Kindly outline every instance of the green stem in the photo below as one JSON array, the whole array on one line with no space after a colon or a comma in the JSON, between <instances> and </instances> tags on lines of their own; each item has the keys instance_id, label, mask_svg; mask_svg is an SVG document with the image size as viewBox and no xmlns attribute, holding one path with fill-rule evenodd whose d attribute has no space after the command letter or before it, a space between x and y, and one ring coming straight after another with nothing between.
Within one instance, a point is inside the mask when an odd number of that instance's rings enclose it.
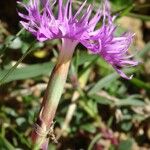
<instances>
[{"instance_id":1,"label":"green stem","mask_svg":"<svg viewBox=\"0 0 150 150\"><path fill-rule=\"evenodd\" d=\"M90 144L88 148L88 150L92 150L96 142L101 138L101 134L97 134L93 139Z\"/></svg>"},{"instance_id":2,"label":"green stem","mask_svg":"<svg viewBox=\"0 0 150 150\"><path fill-rule=\"evenodd\" d=\"M43 100L39 115L36 123L36 127L33 131L32 136L32 140L35 148L36 147L41 147L41 145L45 142L46 138L47 135L51 127L51 125L55 116L56 110L61 96L63 91L66 80L68 74L68 70L70 65L70 63L75 47L77 44L77 43L68 39L64 39L63 41L62 48L60 51L60 52L57 63L50 77L46 90Z\"/></svg>"},{"instance_id":3,"label":"green stem","mask_svg":"<svg viewBox=\"0 0 150 150\"><path fill-rule=\"evenodd\" d=\"M146 21L150 21L150 16L149 15L145 15L133 13L128 13L128 16L135 18L142 19L140 20Z\"/></svg>"}]
</instances>

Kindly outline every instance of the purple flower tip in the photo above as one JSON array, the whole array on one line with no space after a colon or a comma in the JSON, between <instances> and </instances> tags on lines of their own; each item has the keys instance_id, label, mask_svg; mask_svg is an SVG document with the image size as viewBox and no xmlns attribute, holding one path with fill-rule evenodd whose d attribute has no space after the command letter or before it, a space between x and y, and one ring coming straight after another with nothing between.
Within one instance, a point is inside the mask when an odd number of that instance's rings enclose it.
<instances>
[{"instance_id":1,"label":"purple flower tip","mask_svg":"<svg viewBox=\"0 0 150 150\"><path fill-rule=\"evenodd\" d=\"M128 77L121 71L121 67L134 66L138 65L138 62L131 60L131 56L128 56L128 49L132 42L133 38L133 34L129 33L125 33L120 36L115 36L116 29L117 27L114 23L115 17L110 15L110 7L108 1L104 0L103 6L100 10L99 8L93 17L92 14L92 8L90 4L85 10L86 2L85 0L74 15L72 9L72 0L68 0L64 5L63 0L60 0L54 0L52 4L50 4L49 0L29 0L29 4L25 4L18 2L21 5L27 10L27 14L18 13L21 18L24 20L19 22L40 41L50 40L59 38L60 39L69 39L76 42L76 43L80 43L84 45L91 52L99 55L106 61L114 67L114 68L123 78L130 79L132 78L132 76ZM54 16L53 9L56 1L58 1L58 14ZM96 26L101 20L102 24L97 30Z\"/></svg>"}]
</instances>

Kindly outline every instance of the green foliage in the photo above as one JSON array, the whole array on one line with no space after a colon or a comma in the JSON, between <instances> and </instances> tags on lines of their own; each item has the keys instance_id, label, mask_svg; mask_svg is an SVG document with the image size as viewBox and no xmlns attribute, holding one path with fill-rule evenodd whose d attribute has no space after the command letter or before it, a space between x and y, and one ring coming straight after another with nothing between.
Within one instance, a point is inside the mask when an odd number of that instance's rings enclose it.
<instances>
[{"instance_id":1,"label":"green foliage","mask_svg":"<svg viewBox=\"0 0 150 150\"><path fill-rule=\"evenodd\" d=\"M119 150L128 150L126 149L131 150L132 150L133 139L132 141L132 139L128 139L128 140L121 141L121 143L119 145Z\"/></svg>"},{"instance_id":2,"label":"green foliage","mask_svg":"<svg viewBox=\"0 0 150 150\"><path fill-rule=\"evenodd\" d=\"M60 147L66 149L94 149L94 147L103 146L103 141L110 141L109 149L114 150L118 148L120 150L130 150L135 141L138 142L138 133L135 134L135 130L137 131L142 129L144 138L148 138L145 130L149 128L144 124L148 124L150 101L149 97L150 91L149 75L146 72L145 66L149 59L149 55L150 43L146 43L145 46L135 57L142 62L138 67L124 69L125 74L134 74L134 78L130 82L120 78L120 76L114 71L112 67L99 57L100 56L89 54L80 44L74 54L74 56L71 64L66 87L59 106L55 120L56 134L60 135L60 130L63 126L65 121L65 117L68 112L68 108L72 105L75 105L75 109L70 121L65 131L61 136ZM29 137L37 113L40 107L40 100L42 99L45 88L47 82L47 78L50 74L56 61L58 44L60 46L60 41L48 41L44 43L38 42L28 33L23 29L16 35L9 35L4 38L0 44L0 84L3 84L0 88L0 128L0 149L8 150L19 149L31 149L31 145ZM134 10L141 9L138 5L131 0L111 0L114 14L119 13L121 17L125 15L144 20L149 20L149 16L138 13ZM45 53L39 58L33 53L35 52L39 53L41 51ZM121 26L116 33L116 35L120 35L124 30ZM99 0L88 0L89 3L99 4ZM57 149L57 145L50 144L50 149ZM127 140L118 139L124 133ZM118 141L118 145L113 143L114 139ZM76 100L72 100L75 94L77 96ZM114 133L120 134L115 138ZM111 129L113 133L107 132Z\"/></svg>"},{"instance_id":3,"label":"green foliage","mask_svg":"<svg viewBox=\"0 0 150 150\"><path fill-rule=\"evenodd\" d=\"M6 79L7 80L4 80L3 84L6 83L13 81L20 80L28 79L31 78L39 76L44 75L50 74L54 65L52 64L54 63L48 62L45 63L35 64L27 66L20 68L15 69ZM1 78L5 76L10 69L10 68L4 70L0 69L1 76L0 76Z\"/></svg>"}]
</instances>

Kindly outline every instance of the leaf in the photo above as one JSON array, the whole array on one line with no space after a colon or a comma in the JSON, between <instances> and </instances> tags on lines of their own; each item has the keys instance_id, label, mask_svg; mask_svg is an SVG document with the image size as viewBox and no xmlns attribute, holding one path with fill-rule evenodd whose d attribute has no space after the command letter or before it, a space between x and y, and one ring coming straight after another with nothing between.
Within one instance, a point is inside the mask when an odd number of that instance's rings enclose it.
<instances>
[{"instance_id":1,"label":"leaf","mask_svg":"<svg viewBox=\"0 0 150 150\"><path fill-rule=\"evenodd\" d=\"M1 54L5 52L7 48L11 45L12 42L14 42L14 40L20 36L25 30L24 28L22 29L12 38L8 41L5 42L7 43L5 43L3 48L1 52L0 53Z\"/></svg>"},{"instance_id":2,"label":"leaf","mask_svg":"<svg viewBox=\"0 0 150 150\"><path fill-rule=\"evenodd\" d=\"M12 49L20 49L22 46L22 42L20 38L18 37L16 37L11 43L11 45L10 43L8 47ZM9 38L13 38L12 37L8 37L8 38L9 42L11 40Z\"/></svg>"},{"instance_id":3,"label":"leaf","mask_svg":"<svg viewBox=\"0 0 150 150\"><path fill-rule=\"evenodd\" d=\"M99 132L92 140L88 147L88 150L93 150L93 148L95 144L95 143L99 142L98 141L102 136Z\"/></svg>"},{"instance_id":4,"label":"leaf","mask_svg":"<svg viewBox=\"0 0 150 150\"><path fill-rule=\"evenodd\" d=\"M116 105L119 106L145 106L146 104L142 101L137 99L133 99L127 98L129 99L125 99L123 100L117 101Z\"/></svg>"},{"instance_id":5,"label":"leaf","mask_svg":"<svg viewBox=\"0 0 150 150\"><path fill-rule=\"evenodd\" d=\"M121 141L121 143L119 145L118 150L131 150L132 148L133 140L132 139L129 139Z\"/></svg>"},{"instance_id":6,"label":"leaf","mask_svg":"<svg viewBox=\"0 0 150 150\"><path fill-rule=\"evenodd\" d=\"M92 106L90 106L90 103L87 104L87 102L84 102L84 101L79 101L79 104L82 107L82 109L84 109L91 118L95 118L95 117L97 114L96 115L94 110L95 107L93 107L93 109L91 108ZM95 105L95 104L93 103ZM88 101L89 102L89 101ZM97 110L96 111L97 111Z\"/></svg>"},{"instance_id":7,"label":"leaf","mask_svg":"<svg viewBox=\"0 0 150 150\"><path fill-rule=\"evenodd\" d=\"M8 70L0 79L0 85L4 83L5 81L9 76L17 67L28 54L32 52L33 48L32 50L33 45L34 47L35 41L33 41L27 50L25 54L23 54L21 58L17 61L15 65Z\"/></svg>"},{"instance_id":8,"label":"leaf","mask_svg":"<svg viewBox=\"0 0 150 150\"><path fill-rule=\"evenodd\" d=\"M143 50L142 50L137 54L138 58L139 56L140 58L145 56L150 49L150 42L148 43L147 43Z\"/></svg>"},{"instance_id":9,"label":"leaf","mask_svg":"<svg viewBox=\"0 0 150 150\"><path fill-rule=\"evenodd\" d=\"M93 133L97 132L96 131L96 128L93 127L93 124L87 123L88 124L84 124L80 126L80 130L81 129L88 132Z\"/></svg>"},{"instance_id":10,"label":"leaf","mask_svg":"<svg viewBox=\"0 0 150 150\"><path fill-rule=\"evenodd\" d=\"M15 135L17 135L18 138L22 144L25 144L29 149L31 146L31 142L30 144L31 140L29 142L28 140L24 135L24 133L21 133L17 130L11 126L10 128Z\"/></svg>"},{"instance_id":11,"label":"leaf","mask_svg":"<svg viewBox=\"0 0 150 150\"><path fill-rule=\"evenodd\" d=\"M14 109L12 108L3 106L2 108L1 106L1 111L2 111L6 114L11 116L12 117L17 117L18 115Z\"/></svg>"},{"instance_id":12,"label":"leaf","mask_svg":"<svg viewBox=\"0 0 150 150\"><path fill-rule=\"evenodd\" d=\"M135 85L140 88L144 88L146 90L150 91L150 84L148 83L146 83L139 79L135 78L133 78L130 82L134 84Z\"/></svg>"},{"instance_id":13,"label":"leaf","mask_svg":"<svg viewBox=\"0 0 150 150\"><path fill-rule=\"evenodd\" d=\"M96 100L97 103L104 105L108 105L123 106L144 106L146 105L145 102L144 102L137 98L137 96L133 96L135 95L128 97L130 98L124 99L116 99L116 101L113 101L105 97L97 95L93 94L95 95L89 95L90 97L91 98L95 100Z\"/></svg>"},{"instance_id":14,"label":"leaf","mask_svg":"<svg viewBox=\"0 0 150 150\"><path fill-rule=\"evenodd\" d=\"M79 55L77 63L78 66L84 64L85 62L89 62L93 61L98 57L100 56L90 54L86 52L79 52Z\"/></svg>"},{"instance_id":15,"label":"leaf","mask_svg":"<svg viewBox=\"0 0 150 150\"><path fill-rule=\"evenodd\" d=\"M98 92L103 88L108 85L108 84L114 80L115 80L119 77L117 73L113 73L99 80L89 92L89 95L94 94Z\"/></svg>"},{"instance_id":16,"label":"leaf","mask_svg":"<svg viewBox=\"0 0 150 150\"><path fill-rule=\"evenodd\" d=\"M104 77L97 82L94 86L89 92L89 95L94 94L98 92L103 88L106 87L106 86L114 81L119 78L119 76L116 72L114 73L113 73L109 75L108 75L105 77ZM127 73L131 73L135 72L135 69L133 68L127 68L129 69L124 69L124 72Z\"/></svg>"},{"instance_id":17,"label":"leaf","mask_svg":"<svg viewBox=\"0 0 150 150\"><path fill-rule=\"evenodd\" d=\"M42 75L44 75L48 74L52 71L53 67L54 66L52 62L45 62L47 63L36 64L20 68L15 69L10 76L9 75L3 83L7 83L11 81L17 80L21 80L35 77ZM1 74L0 78L1 78L7 73L9 69L5 70L0 70L0 76Z\"/></svg>"},{"instance_id":18,"label":"leaf","mask_svg":"<svg viewBox=\"0 0 150 150\"><path fill-rule=\"evenodd\" d=\"M127 14L131 17L140 19L144 21L150 21L150 16L146 15L137 14L133 13L129 13Z\"/></svg>"},{"instance_id":19,"label":"leaf","mask_svg":"<svg viewBox=\"0 0 150 150\"><path fill-rule=\"evenodd\" d=\"M132 122L130 121L125 121L121 123L121 129L127 132L129 132L131 130L132 126Z\"/></svg>"},{"instance_id":20,"label":"leaf","mask_svg":"<svg viewBox=\"0 0 150 150\"><path fill-rule=\"evenodd\" d=\"M121 12L120 16L124 16L128 14L134 7L133 3L132 5L131 5L126 8Z\"/></svg>"},{"instance_id":21,"label":"leaf","mask_svg":"<svg viewBox=\"0 0 150 150\"><path fill-rule=\"evenodd\" d=\"M88 80L92 69L92 67L88 67L85 71L84 69L84 73L83 71L81 75L80 73L80 76L78 80L79 80L80 86L81 88L82 86L82 88L86 86Z\"/></svg>"},{"instance_id":22,"label":"leaf","mask_svg":"<svg viewBox=\"0 0 150 150\"><path fill-rule=\"evenodd\" d=\"M90 98L94 99L94 101L95 99L97 103L104 105L112 105L114 103L112 101L104 97L97 95L93 94L95 95L90 95Z\"/></svg>"},{"instance_id":23,"label":"leaf","mask_svg":"<svg viewBox=\"0 0 150 150\"><path fill-rule=\"evenodd\" d=\"M84 67L79 73L79 77L81 77L83 73L84 74L87 70L91 69L92 65L95 64L96 60L97 62L98 57L95 57L95 59L91 60L89 64L88 62L88 66L87 63L83 63L87 65L84 65Z\"/></svg>"},{"instance_id":24,"label":"leaf","mask_svg":"<svg viewBox=\"0 0 150 150\"><path fill-rule=\"evenodd\" d=\"M15 149L11 143L4 137L3 138L0 134L0 144L1 150L15 150Z\"/></svg>"}]
</instances>

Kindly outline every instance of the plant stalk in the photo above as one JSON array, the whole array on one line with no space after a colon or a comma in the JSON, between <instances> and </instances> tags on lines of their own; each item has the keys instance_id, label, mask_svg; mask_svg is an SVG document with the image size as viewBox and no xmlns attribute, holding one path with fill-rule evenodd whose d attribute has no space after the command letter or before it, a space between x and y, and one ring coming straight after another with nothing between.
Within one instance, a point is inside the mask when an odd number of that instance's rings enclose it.
<instances>
[{"instance_id":1,"label":"plant stalk","mask_svg":"<svg viewBox=\"0 0 150 150\"><path fill-rule=\"evenodd\" d=\"M68 73L69 68L71 59L75 48L77 44L77 42L67 39L63 39L62 45L62 49L61 49L59 54L57 63L51 74L42 103L38 118L36 124L35 122L35 127L33 130L31 138L32 138L33 145L34 149L39 149L39 148L43 149L47 149L47 148L42 148L42 143L43 145L44 143L44 147L48 147L46 146L46 142L48 146L48 144L47 135L50 134L51 127L53 122L58 104L62 94Z\"/></svg>"}]
</instances>

